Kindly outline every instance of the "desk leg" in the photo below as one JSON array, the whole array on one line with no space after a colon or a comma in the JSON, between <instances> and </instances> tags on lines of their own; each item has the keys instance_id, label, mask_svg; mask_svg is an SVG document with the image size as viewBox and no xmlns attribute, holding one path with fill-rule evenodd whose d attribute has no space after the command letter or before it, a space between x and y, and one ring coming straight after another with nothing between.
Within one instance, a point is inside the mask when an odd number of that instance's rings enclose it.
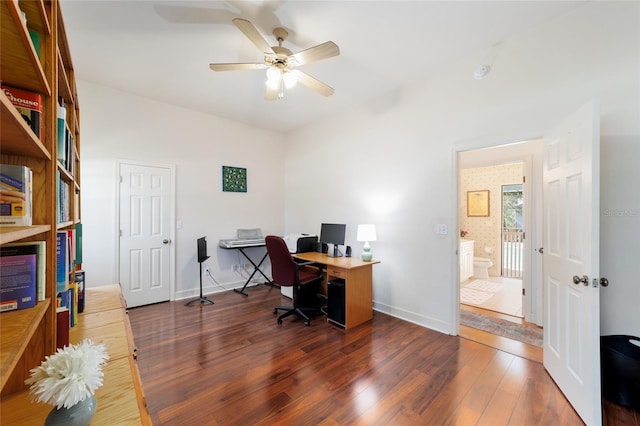
<instances>
[{"instance_id":1,"label":"desk leg","mask_svg":"<svg viewBox=\"0 0 640 426\"><path fill-rule=\"evenodd\" d=\"M241 294L245 296L249 296L244 291L256 273L259 272L266 280L266 284L273 286L272 281L261 271L260 267L268 255L266 252L260 261L257 266L250 257L249 258L242 248L239 248L240 251L247 260L253 265L254 269L252 273L245 283L241 290L233 289L234 292Z\"/></svg>"}]
</instances>

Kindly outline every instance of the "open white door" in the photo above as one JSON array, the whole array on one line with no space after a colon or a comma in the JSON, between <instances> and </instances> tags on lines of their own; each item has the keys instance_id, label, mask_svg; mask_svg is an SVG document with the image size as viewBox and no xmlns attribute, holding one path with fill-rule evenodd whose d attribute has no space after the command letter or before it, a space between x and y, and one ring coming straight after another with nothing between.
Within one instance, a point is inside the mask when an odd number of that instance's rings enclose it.
<instances>
[{"instance_id":1,"label":"open white door","mask_svg":"<svg viewBox=\"0 0 640 426\"><path fill-rule=\"evenodd\" d=\"M595 102L591 102L566 119L545 136L545 155L543 175L544 189L544 246L543 269L545 298L544 333L544 366L580 416L587 425L598 425L602 422L600 371L599 250L599 111Z\"/></svg>"},{"instance_id":2,"label":"open white door","mask_svg":"<svg viewBox=\"0 0 640 426\"><path fill-rule=\"evenodd\" d=\"M170 300L172 288L173 257L171 248L172 244L172 169L168 167L159 167L147 165L120 163L119 168L120 179L119 198L119 224L120 228L119 251L119 279L127 306L132 307Z\"/></svg>"}]
</instances>

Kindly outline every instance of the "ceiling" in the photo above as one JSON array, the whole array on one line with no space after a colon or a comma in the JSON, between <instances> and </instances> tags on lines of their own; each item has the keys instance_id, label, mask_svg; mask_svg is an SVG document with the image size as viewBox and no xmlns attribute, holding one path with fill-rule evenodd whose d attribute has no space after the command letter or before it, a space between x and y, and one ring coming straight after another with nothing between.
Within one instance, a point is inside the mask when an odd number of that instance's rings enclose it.
<instances>
[{"instance_id":1,"label":"ceiling","mask_svg":"<svg viewBox=\"0 0 640 426\"><path fill-rule=\"evenodd\" d=\"M470 57L486 58L495 46L512 36L582 5L581 1L301 1L168 1L60 0L77 78L141 96L230 119L253 126L285 133L308 124L322 117L360 105L385 94L406 83L427 77L437 68L457 60ZM271 31L279 25L290 32L283 45L294 53L330 40L340 47L340 56L302 66L302 70L335 88L334 96L324 97L300 85L286 91L284 100L264 101L265 70L214 72L207 66L213 62L262 62L262 54L231 22L236 16L250 20L270 44L277 45ZM469 78L473 78L475 69L469 69Z\"/></svg>"}]
</instances>

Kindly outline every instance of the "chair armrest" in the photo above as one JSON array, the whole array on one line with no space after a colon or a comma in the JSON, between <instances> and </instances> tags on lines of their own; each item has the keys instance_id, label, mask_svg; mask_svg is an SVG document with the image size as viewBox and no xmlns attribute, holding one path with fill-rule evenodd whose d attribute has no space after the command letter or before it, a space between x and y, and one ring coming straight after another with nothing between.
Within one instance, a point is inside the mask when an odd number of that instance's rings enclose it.
<instances>
[{"instance_id":1,"label":"chair armrest","mask_svg":"<svg viewBox=\"0 0 640 426\"><path fill-rule=\"evenodd\" d=\"M325 266L316 262L310 261L297 261L296 260L295 265L297 269L300 266L306 266L310 265L318 267L323 266Z\"/></svg>"},{"instance_id":2,"label":"chair armrest","mask_svg":"<svg viewBox=\"0 0 640 426\"><path fill-rule=\"evenodd\" d=\"M326 266L324 265L316 262L310 261L297 261L297 259L294 263L295 269L295 278L296 282L299 282L299 271L301 266L308 266L317 267L318 271L318 276L319 278L322 274L322 269Z\"/></svg>"}]
</instances>

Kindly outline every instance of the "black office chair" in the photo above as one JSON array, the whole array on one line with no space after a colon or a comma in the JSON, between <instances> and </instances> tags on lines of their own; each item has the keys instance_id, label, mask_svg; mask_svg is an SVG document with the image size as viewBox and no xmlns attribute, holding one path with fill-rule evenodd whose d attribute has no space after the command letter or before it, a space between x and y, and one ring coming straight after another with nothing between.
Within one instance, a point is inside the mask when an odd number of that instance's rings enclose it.
<instances>
[{"instance_id":1,"label":"black office chair","mask_svg":"<svg viewBox=\"0 0 640 426\"><path fill-rule=\"evenodd\" d=\"M301 266L316 265L312 262L296 262L291 255L285 242L281 237L270 235L265 238L267 251L271 262L271 269L273 282L280 286L289 286L293 287L293 306L277 306L273 312L275 316L279 309L286 312L277 318L277 323L282 325L282 319L290 315L295 314L304 319L305 326L310 326L310 319L307 313L318 312L318 307L305 307L301 306L301 292L303 287L310 286L314 286L321 281L323 277L322 270L318 267L317 274Z\"/></svg>"}]
</instances>

